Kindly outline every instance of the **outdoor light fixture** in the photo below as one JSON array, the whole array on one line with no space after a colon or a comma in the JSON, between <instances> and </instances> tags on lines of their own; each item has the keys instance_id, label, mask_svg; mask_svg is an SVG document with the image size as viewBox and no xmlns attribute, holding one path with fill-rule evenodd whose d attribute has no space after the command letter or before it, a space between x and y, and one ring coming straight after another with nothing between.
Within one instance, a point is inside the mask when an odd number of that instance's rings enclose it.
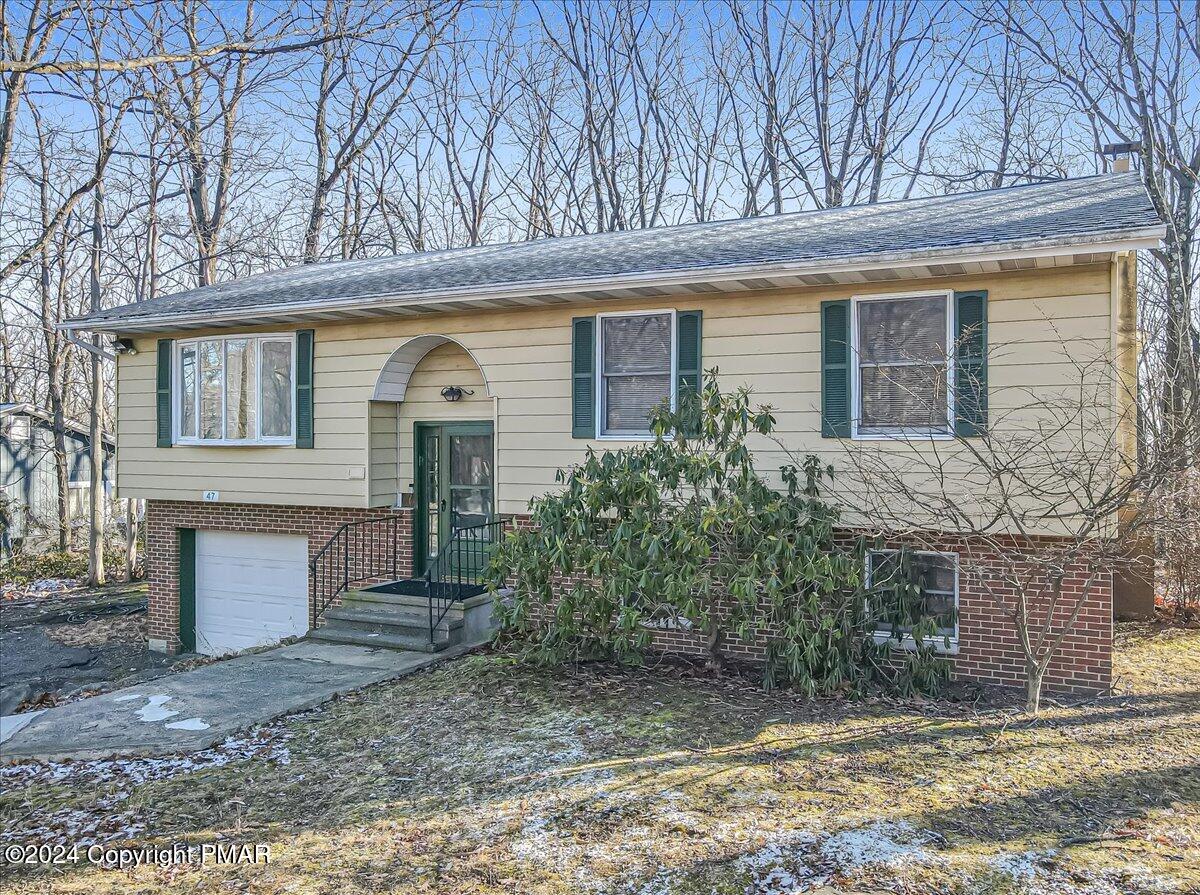
<instances>
[{"instance_id":1,"label":"outdoor light fixture","mask_svg":"<svg viewBox=\"0 0 1200 895\"><path fill-rule=\"evenodd\" d=\"M137 353L133 340L129 338L115 338L113 341L113 348L116 354L126 354L133 355Z\"/></svg>"},{"instance_id":2,"label":"outdoor light fixture","mask_svg":"<svg viewBox=\"0 0 1200 895\"><path fill-rule=\"evenodd\" d=\"M464 394L468 395L472 395L474 391L451 385L443 388L440 394L447 402L456 402L460 400Z\"/></svg>"}]
</instances>

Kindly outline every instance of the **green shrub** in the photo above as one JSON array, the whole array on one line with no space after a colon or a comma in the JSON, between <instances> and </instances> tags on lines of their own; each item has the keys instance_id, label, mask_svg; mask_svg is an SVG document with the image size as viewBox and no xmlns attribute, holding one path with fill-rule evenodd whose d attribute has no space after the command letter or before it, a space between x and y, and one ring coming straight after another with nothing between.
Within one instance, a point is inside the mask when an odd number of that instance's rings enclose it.
<instances>
[{"instance_id":1,"label":"green shrub","mask_svg":"<svg viewBox=\"0 0 1200 895\"><path fill-rule=\"evenodd\" d=\"M16 554L0 568L0 580L7 584L24 586L36 580L49 578L66 579L84 579L87 574L87 554L66 552L49 552L44 554L21 553Z\"/></svg>"},{"instance_id":2,"label":"green shrub","mask_svg":"<svg viewBox=\"0 0 1200 895\"><path fill-rule=\"evenodd\" d=\"M627 663L641 663L655 627L683 626L703 635L712 665L720 665L730 637L750 638L757 629L769 630L764 686L790 685L810 695L863 691L880 683L902 692L929 691L945 678L945 665L927 644L894 660L889 643L877 644L873 632L880 615L879 596L868 592L863 579L865 543L843 544L834 539L839 512L821 498L821 487L833 471L810 455L801 464L780 466L780 482L772 487L756 470L747 440L753 435L770 436L776 423L769 407L751 407L748 389L722 394L713 370L706 375L702 393L681 395L679 411L657 408L652 417L653 440L643 445L599 454L589 450L582 464L558 475L562 490L531 501L532 525L510 533L492 558L491 585L515 582L513 598L498 608L502 633L526 659L546 664L600 657Z\"/></svg>"},{"instance_id":3,"label":"green shrub","mask_svg":"<svg viewBox=\"0 0 1200 895\"><path fill-rule=\"evenodd\" d=\"M73 579L82 582L87 578L88 561L86 552L64 552L52 551L39 554L22 552L15 554L11 560L0 566L0 584L23 587L38 579ZM122 581L125 573L125 559L123 545L106 544L104 558L107 581ZM139 548L139 561L134 577L140 577L144 571L142 567L143 553Z\"/></svg>"}]
</instances>

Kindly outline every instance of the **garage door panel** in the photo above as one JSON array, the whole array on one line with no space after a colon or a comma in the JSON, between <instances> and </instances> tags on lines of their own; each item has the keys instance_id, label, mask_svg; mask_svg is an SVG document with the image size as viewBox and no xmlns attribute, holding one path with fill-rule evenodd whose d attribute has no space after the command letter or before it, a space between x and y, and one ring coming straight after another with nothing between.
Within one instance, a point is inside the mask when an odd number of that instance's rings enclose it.
<instances>
[{"instance_id":1,"label":"garage door panel","mask_svg":"<svg viewBox=\"0 0 1200 895\"><path fill-rule=\"evenodd\" d=\"M202 653L217 655L275 642L285 637L303 635L308 627L308 594L307 539L303 536L238 532L198 531L196 543L196 647Z\"/></svg>"}]
</instances>

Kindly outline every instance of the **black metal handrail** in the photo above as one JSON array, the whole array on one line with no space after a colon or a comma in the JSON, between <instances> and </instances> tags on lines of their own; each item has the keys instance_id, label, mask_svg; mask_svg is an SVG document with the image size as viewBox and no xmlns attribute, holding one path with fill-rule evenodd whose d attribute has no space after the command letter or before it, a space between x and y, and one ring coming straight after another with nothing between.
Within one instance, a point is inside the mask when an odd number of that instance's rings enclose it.
<instances>
[{"instance_id":1,"label":"black metal handrail","mask_svg":"<svg viewBox=\"0 0 1200 895\"><path fill-rule=\"evenodd\" d=\"M437 556L426 570L425 579L429 605L428 611L430 643L434 642L435 630L445 617L454 602L462 598L464 587L481 584L489 562L492 548L500 541L507 520L502 518L481 524L454 529L451 536L439 551Z\"/></svg>"},{"instance_id":2,"label":"black metal handrail","mask_svg":"<svg viewBox=\"0 0 1200 895\"><path fill-rule=\"evenodd\" d=\"M350 585L364 581L386 577L397 578L401 551L401 516L393 515L345 523L338 528L330 539L310 560L310 626L315 628L319 618Z\"/></svg>"}]
</instances>

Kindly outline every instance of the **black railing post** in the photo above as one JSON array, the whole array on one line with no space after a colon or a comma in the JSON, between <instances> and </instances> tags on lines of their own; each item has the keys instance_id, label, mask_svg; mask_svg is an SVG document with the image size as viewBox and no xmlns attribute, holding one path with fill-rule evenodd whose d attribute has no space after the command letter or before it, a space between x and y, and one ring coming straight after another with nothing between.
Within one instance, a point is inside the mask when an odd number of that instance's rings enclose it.
<instances>
[{"instance_id":1,"label":"black railing post","mask_svg":"<svg viewBox=\"0 0 1200 895\"><path fill-rule=\"evenodd\" d=\"M429 633L430 643L434 643L433 598L434 600L432 577L432 570L427 569L425 575L426 587L426 591L428 598L428 611Z\"/></svg>"}]
</instances>

